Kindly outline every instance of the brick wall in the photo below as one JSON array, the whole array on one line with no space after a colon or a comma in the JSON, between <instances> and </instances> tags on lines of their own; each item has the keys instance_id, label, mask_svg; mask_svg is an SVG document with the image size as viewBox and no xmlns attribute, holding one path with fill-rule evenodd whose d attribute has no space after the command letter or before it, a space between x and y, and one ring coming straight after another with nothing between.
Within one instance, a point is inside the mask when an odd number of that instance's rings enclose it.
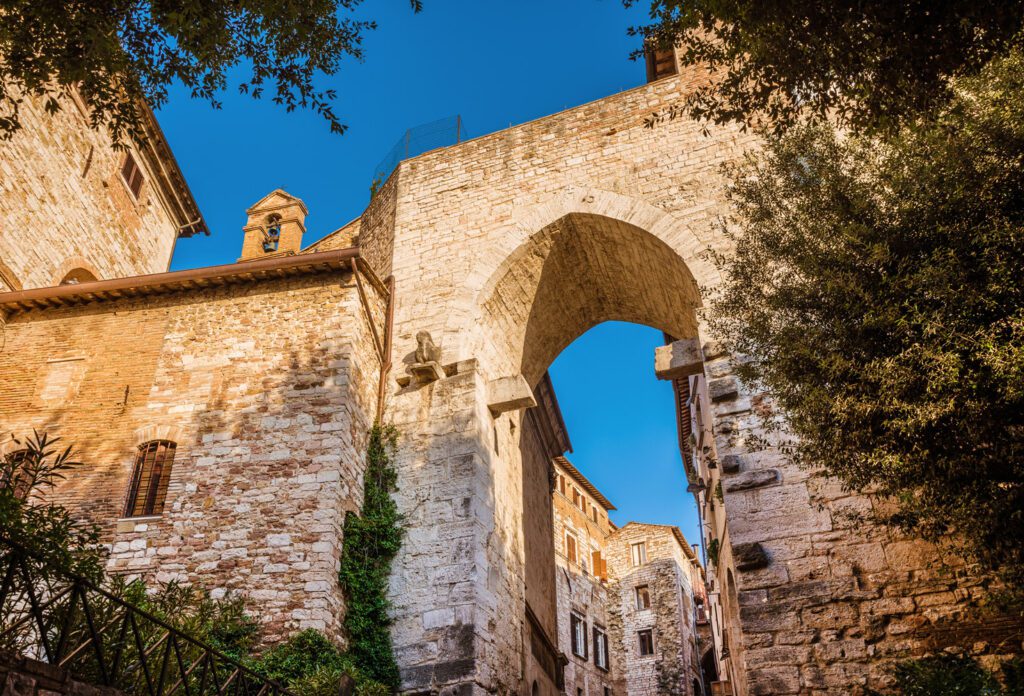
<instances>
[{"instance_id":1,"label":"brick wall","mask_svg":"<svg viewBox=\"0 0 1024 696\"><path fill-rule=\"evenodd\" d=\"M6 387L0 393L0 432L25 434L35 428L58 434L75 447L83 464L54 493L76 513L100 523L112 548L109 569L162 581L176 579L203 585L218 595L231 590L249 596L272 641L298 628L318 627L338 639L343 607L336 580L344 513L357 510L361 501L365 437L374 413L378 363L350 273L338 273L188 291L171 295L17 314L9 319L0 365ZM137 446L151 439L170 439L178 444L164 509L156 518L120 519Z\"/></svg>"}]
</instances>

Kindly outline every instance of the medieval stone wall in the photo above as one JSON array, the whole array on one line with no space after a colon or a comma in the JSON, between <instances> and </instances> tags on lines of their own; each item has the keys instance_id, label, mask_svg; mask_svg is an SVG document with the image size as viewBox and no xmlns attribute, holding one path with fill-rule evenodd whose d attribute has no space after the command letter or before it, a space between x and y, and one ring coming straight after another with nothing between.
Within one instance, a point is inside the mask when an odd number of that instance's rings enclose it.
<instances>
[{"instance_id":1,"label":"medieval stone wall","mask_svg":"<svg viewBox=\"0 0 1024 696\"><path fill-rule=\"evenodd\" d=\"M705 345L707 390L714 415L715 447L721 465L711 482L720 480L726 514L723 532L732 556L722 558L723 568L735 568L735 589L730 571L718 570L717 587L737 605L738 616L729 630L742 629L742 637L731 636L732 642L741 641L742 657L736 668L750 694L859 694L864 687L883 688L892 680L888 670L893 660L940 651L948 647L968 647L980 653L1011 654L1019 650L1024 621L984 607L991 579L979 574L942 549L869 523L870 514L885 503L846 491L834 480L790 464L780 451L777 433L764 440L768 447L751 447L752 436L765 437L762 419L773 407L763 396L747 392L731 373L729 358L713 345Z\"/></svg>"},{"instance_id":2,"label":"medieval stone wall","mask_svg":"<svg viewBox=\"0 0 1024 696\"><path fill-rule=\"evenodd\" d=\"M91 130L85 113L71 97L62 101L62 111L50 117L39 100L27 97L21 107L22 129L4 144L0 165L0 291L56 285L70 271L80 268L101 279L167 271L178 230L159 191L153 184L154 178L142 156L134 155L146 178L137 198L120 175L126 153L112 149L107 133Z\"/></svg>"},{"instance_id":3,"label":"medieval stone wall","mask_svg":"<svg viewBox=\"0 0 1024 696\"><path fill-rule=\"evenodd\" d=\"M416 690L463 684L486 691L513 691L520 683L519 661L504 654L503 633L521 634L523 560L513 539L522 534L520 490L510 484L523 478L515 441L496 455L492 433L508 433L508 413L495 421L486 408L488 381L522 372L534 383L560 349L593 324L615 318L654 324L680 335L695 331L693 308L698 295L694 276L709 269L698 257L704 239L710 243L723 202L721 164L740 155L752 137L725 128L706 138L700 125L676 119L656 128L645 128L645 117L674 103L687 87L680 79L670 79L401 163L388 185L397 180L394 227L361 225L360 245L377 244L376 235L394 236L393 272L397 283L394 359L400 374L419 330L429 330L442 348L445 363L474 362L473 387L461 372L428 386L392 388L392 417L406 436L399 460L401 510L418 519L424 507L448 509L444 501L473 500L475 521L457 519L445 525L447 544L436 544L437 530L412 528L396 565L392 596L397 620L394 635L407 689ZM447 591L419 592L417 580L464 578L466 594L451 602ZM564 225L550 235L551 242L532 248L529 239L573 210L581 213L580 226ZM438 472L466 467L473 475L438 486ZM678 224L665 227L665 241L648 233L669 210ZM537 267L561 241L566 244L559 267ZM500 284L510 257L528 271ZM524 349L544 343L528 371L523 368ZM457 644L441 639L447 633L467 635L472 631L477 639ZM476 548L467 561L452 559L452 548ZM434 665L459 664L459 669L442 669L451 682L439 681ZM544 342L531 341L526 334L550 328ZM672 244L685 251L686 262L669 249Z\"/></svg>"},{"instance_id":4,"label":"medieval stone wall","mask_svg":"<svg viewBox=\"0 0 1024 696\"><path fill-rule=\"evenodd\" d=\"M212 589L215 596L228 591L245 593L258 607L271 641L299 628L320 628L339 641L343 606L336 579L344 514L361 505L365 437L373 417L379 365L350 272L187 291L172 295L19 313L9 319L0 364L5 386L0 392L0 432L25 436L34 428L61 436L85 465L69 474L53 495L74 512L99 523L112 547L109 570L165 582L176 578ZM177 442L164 509L153 517L124 519L124 503L139 444L160 438ZM5 438L3 451L14 451L18 446Z\"/></svg>"}]
</instances>

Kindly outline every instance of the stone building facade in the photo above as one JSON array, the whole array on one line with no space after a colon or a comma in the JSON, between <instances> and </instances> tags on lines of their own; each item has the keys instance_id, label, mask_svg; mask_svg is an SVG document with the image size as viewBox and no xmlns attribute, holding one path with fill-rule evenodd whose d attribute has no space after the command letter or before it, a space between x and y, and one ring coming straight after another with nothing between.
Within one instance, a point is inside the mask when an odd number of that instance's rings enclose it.
<instances>
[{"instance_id":1,"label":"stone building facade","mask_svg":"<svg viewBox=\"0 0 1024 696\"><path fill-rule=\"evenodd\" d=\"M105 131L90 130L87 109L73 89L61 101L61 111L49 116L40 99L26 98L21 106L22 129L0 149L0 292L89 280L115 278L156 273L168 270L177 237L209 232L155 117L145 108L147 142L143 145L129 144L127 151L114 149Z\"/></svg>"},{"instance_id":2,"label":"stone building facade","mask_svg":"<svg viewBox=\"0 0 1024 696\"><path fill-rule=\"evenodd\" d=\"M607 542L615 527L607 515L615 507L563 456L555 460L556 482L552 499L554 518L553 540L556 562L556 587L559 647L566 660L564 675L566 694L578 696L607 696L611 694L625 694L623 678L623 656L613 648L616 642L611 632L610 606L615 593L609 583L614 581L607 563Z\"/></svg>"},{"instance_id":3,"label":"stone building facade","mask_svg":"<svg viewBox=\"0 0 1024 696\"><path fill-rule=\"evenodd\" d=\"M697 319L703 293L720 282L706 251L729 252L726 165L759 145L753 134L680 117L678 105L707 76L677 72L632 90L404 161L394 171L359 218L312 247L265 250L229 266L163 275L176 236L200 230L166 152L136 159L143 182L68 108L53 122L40 113L0 156L0 261L7 292L0 293L0 433L50 427L79 446L85 465L57 494L106 527L117 568L198 580L220 589L239 585L268 605L267 620L278 634L305 625L337 627L342 608L333 580L342 513L360 502L363 436L376 416L392 422L402 431L397 502L409 525L391 579L393 638L406 692L530 694L537 672L531 641L551 628L541 601L555 580L531 569L553 534L532 516L551 500L537 446L524 441L543 374L560 351L585 331L608 319L646 324L699 348L691 368L704 379L701 406L709 436L702 505L715 504L714 538L721 544L709 595L724 596L732 688L735 694L847 694L886 684L886 667L899 658L969 643L983 653L1020 652L1020 619L983 613L988 580L956 565L942 550L850 519L879 503L789 463L760 420L773 404L740 383ZM166 463L171 442L176 444L159 520L122 519L140 451ZM132 189L163 179L144 206ZM269 235L271 219L248 219ZM42 288L69 279L78 285Z\"/></svg>"},{"instance_id":4,"label":"stone building facade","mask_svg":"<svg viewBox=\"0 0 1024 696\"><path fill-rule=\"evenodd\" d=\"M700 696L704 691L698 648L697 600L703 593L703 576L697 557L677 527L631 522L612 533L608 541L608 560L614 574L614 597L610 610L614 635L617 641L613 654L621 655L625 692L631 696L657 696L663 694L683 694Z\"/></svg>"},{"instance_id":5,"label":"stone building facade","mask_svg":"<svg viewBox=\"0 0 1024 696\"><path fill-rule=\"evenodd\" d=\"M242 591L257 603L271 640L307 626L324 630L341 642L342 600L336 579L344 513L360 509L364 444L375 410L381 365L372 336L386 300L365 277L365 305L352 270L358 267L358 251L348 249L118 281L102 281L0 295L0 307L7 313L4 348L0 354L0 429L22 436L36 428L73 443L82 465L59 484L54 494L75 513L100 523L111 547L110 570L164 581L179 580L202 585L219 594ZM0 445L0 456L16 452L20 444L7 437ZM160 462L148 470L142 464L150 450Z\"/></svg>"},{"instance_id":6,"label":"stone building facade","mask_svg":"<svg viewBox=\"0 0 1024 696\"><path fill-rule=\"evenodd\" d=\"M563 456L555 459L554 538L557 568L558 644L565 657L565 694L584 696L683 694L701 696L704 690L699 654L697 604L704 604L703 572L695 553L677 527L631 522L618 529L607 515L614 507L605 496Z\"/></svg>"}]
</instances>

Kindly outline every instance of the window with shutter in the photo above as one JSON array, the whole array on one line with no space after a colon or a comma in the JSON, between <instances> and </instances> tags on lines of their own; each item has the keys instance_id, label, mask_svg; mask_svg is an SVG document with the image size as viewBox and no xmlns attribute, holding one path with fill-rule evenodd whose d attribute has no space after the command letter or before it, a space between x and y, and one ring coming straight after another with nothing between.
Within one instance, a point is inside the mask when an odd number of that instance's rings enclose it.
<instances>
[{"instance_id":1,"label":"window with shutter","mask_svg":"<svg viewBox=\"0 0 1024 696\"><path fill-rule=\"evenodd\" d=\"M582 616L574 612L570 613L571 645L572 652L577 656L587 660L587 638L586 623Z\"/></svg>"},{"instance_id":2,"label":"window with shutter","mask_svg":"<svg viewBox=\"0 0 1024 696\"><path fill-rule=\"evenodd\" d=\"M121 171L121 176L134 197L138 198L143 184L144 178L141 169L134 158L131 153L127 153Z\"/></svg>"},{"instance_id":3,"label":"window with shutter","mask_svg":"<svg viewBox=\"0 0 1024 696\"><path fill-rule=\"evenodd\" d=\"M176 443L164 440L146 442L139 447L124 513L125 517L138 517L160 514L163 509L176 448Z\"/></svg>"},{"instance_id":4,"label":"window with shutter","mask_svg":"<svg viewBox=\"0 0 1024 696\"><path fill-rule=\"evenodd\" d=\"M631 554L632 564L634 567L642 565L647 562L647 559L645 542L631 543Z\"/></svg>"},{"instance_id":5,"label":"window with shutter","mask_svg":"<svg viewBox=\"0 0 1024 696\"><path fill-rule=\"evenodd\" d=\"M595 625L593 629L594 653L594 664L600 669L608 672L608 654L607 635L601 628Z\"/></svg>"},{"instance_id":6,"label":"window with shutter","mask_svg":"<svg viewBox=\"0 0 1024 696\"><path fill-rule=\"evenodd\" d=\"M571 534L567 533L565 538L566 558L572 563L578 563L577 544L577 539Z\"/></svg>"}]
</instances>

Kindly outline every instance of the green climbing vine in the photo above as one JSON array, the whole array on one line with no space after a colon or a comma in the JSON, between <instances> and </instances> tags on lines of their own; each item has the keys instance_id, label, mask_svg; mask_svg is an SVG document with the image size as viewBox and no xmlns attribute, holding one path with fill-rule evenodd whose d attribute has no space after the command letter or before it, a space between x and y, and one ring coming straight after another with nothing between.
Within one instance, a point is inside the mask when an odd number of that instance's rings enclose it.
<instances>
[{"instance_id":1,"label":"green climbing vine","mask_svg":"<svg viewBox=\"0 0 1024 696\"><path fill-rule=\"evenodd\" d=\"M717 538L711 540L708 545L707 552L708 559L712 567L717 568L719 559L720 549L720 542Z\"/></svg>"},{"instance_id":2,"label":"green climbing vine","mask_svg":"<svg viewBox=\"0 0 1024 696\"><path fill-rule=\"evenodd\" d=\"M363 507L360 515L349 513L345 518L343 549L339 573L339 583L346 599L347 611L344 624L349 640L349 652L359 669L371 678L394 689L399 687L399 674L390 639L387 591L391 563L400 548L402 536L401 517L390 493L396 490L397 474L393 464L398 434L393 426L375 425L370 432L367 454Z\"/></svg>"}]
</instances>

